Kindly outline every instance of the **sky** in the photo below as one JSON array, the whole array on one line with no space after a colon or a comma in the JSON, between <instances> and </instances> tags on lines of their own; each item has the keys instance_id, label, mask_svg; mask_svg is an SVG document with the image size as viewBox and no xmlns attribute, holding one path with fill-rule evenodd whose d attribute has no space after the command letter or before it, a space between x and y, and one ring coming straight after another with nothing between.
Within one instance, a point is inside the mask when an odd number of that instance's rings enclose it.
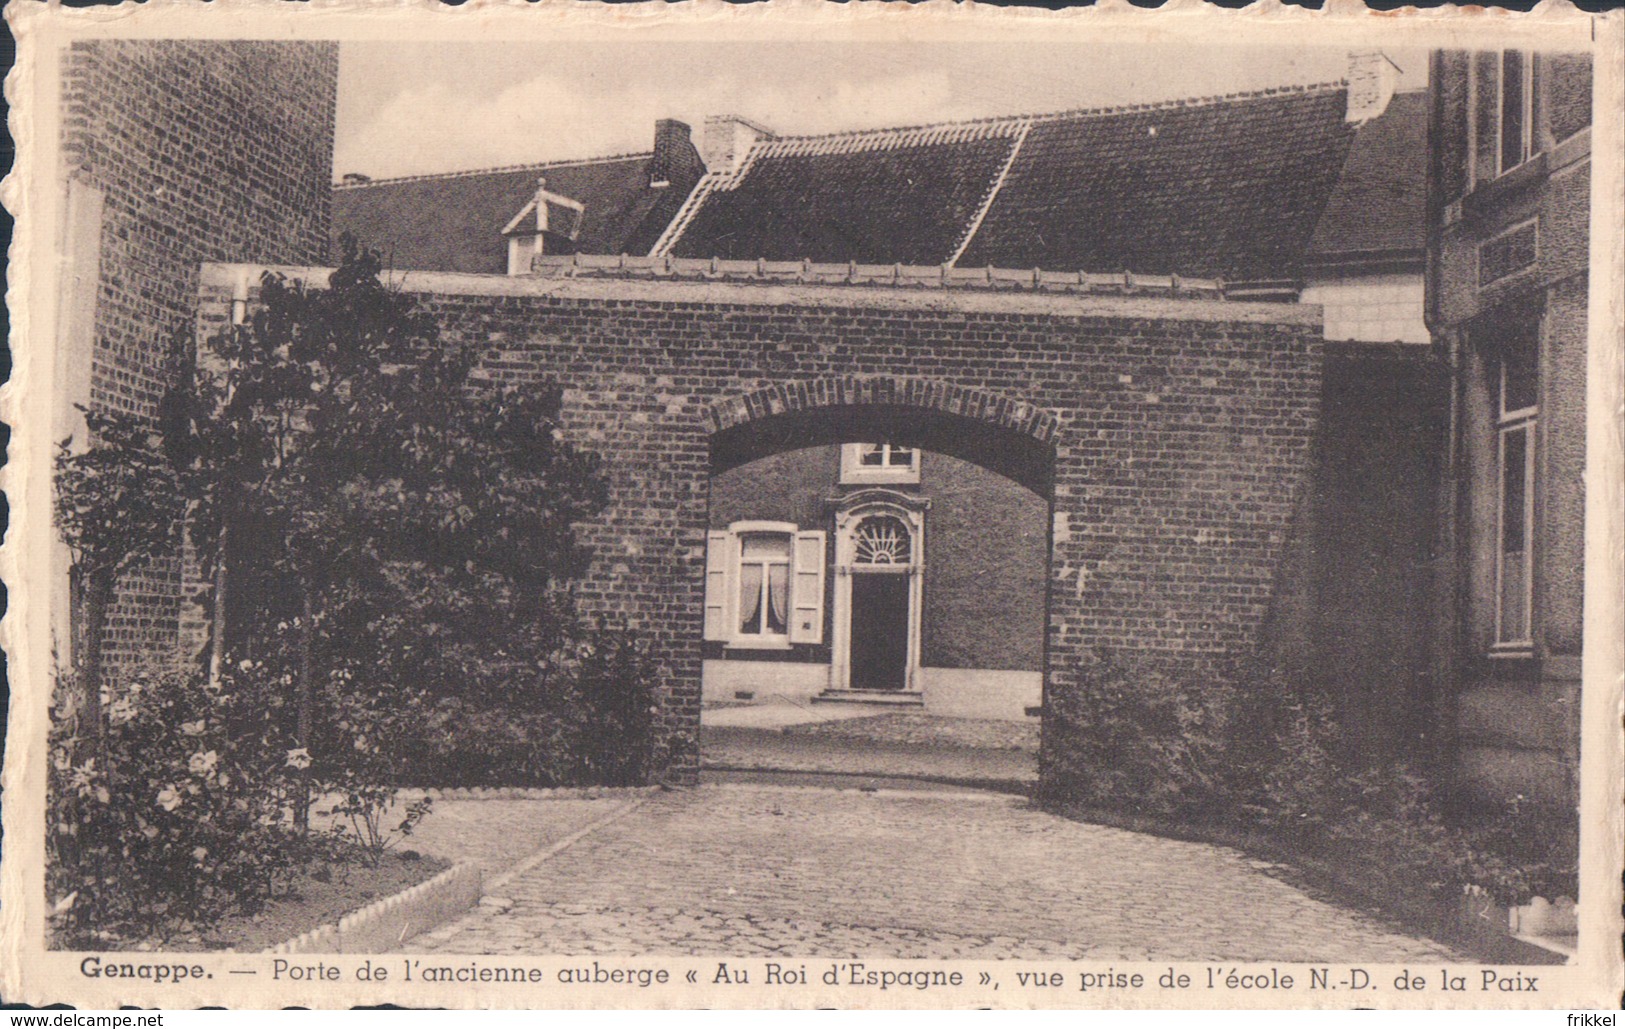
<instances>
[{"instance_id":1,"label":"sky","mask_svg":"<svg viewBox=\"0 0 1625 1029\"><path fill-rule=\"evenodd\" d=\"M484 43L346 42L341 49L334 175L356 172L378 178L602 156L649 150L657 118L676 117L699 130L707 114L741 114L781 134L796 135L1147 102L1342 79L1348 57L1344 49L1128 45L1100 48L1073 43L579 42L488 44ZM1401 70L1400 89L1423 88L1427 80L1425 51L1389 50Z\"/></svg>"}]
</instances>

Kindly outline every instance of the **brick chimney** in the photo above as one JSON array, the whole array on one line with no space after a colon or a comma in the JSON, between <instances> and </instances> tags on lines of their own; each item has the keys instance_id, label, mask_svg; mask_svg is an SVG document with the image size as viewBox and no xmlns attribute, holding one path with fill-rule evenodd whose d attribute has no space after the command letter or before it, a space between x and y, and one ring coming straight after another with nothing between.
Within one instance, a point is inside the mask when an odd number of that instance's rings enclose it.
<instances>
[{"instance_id":1,"label":"brick chimney","mask_svg":"<svg viewBox=\"0 0 1625 1029\"><path fill-rule=\"evenodd\" d=\"M1349 56L1346 122L1359 125L1382 114L1391 100L1397 84L1399 69L1382 51L1353 51Z\"/></svg>"},{"instance_id":2,"label":"brick chimney","mask_svg":"<svg viewBox=\"0 0 1625 1029\"><path fill-rule=\"evenodd\" d=\"M705 122L700 154L707 169L713 172L733 172L740 168L752 144L758 140L774 138L774 133L762 126L737 115L709 116Z\"/></svg>"},{"instance_id":3,"label":"brick chimney","mask_svg":"<svg viewBox=\"0 0 1625 1029\"><path fill-rule=\"evenodd\" d=\"M690 187L704 171L699 155L692 142L690 125L674 119L661 119L656 122L652 159L647 169L651 188L664 188L675 184L681 188Z\"/></svg>"}]
</instances>

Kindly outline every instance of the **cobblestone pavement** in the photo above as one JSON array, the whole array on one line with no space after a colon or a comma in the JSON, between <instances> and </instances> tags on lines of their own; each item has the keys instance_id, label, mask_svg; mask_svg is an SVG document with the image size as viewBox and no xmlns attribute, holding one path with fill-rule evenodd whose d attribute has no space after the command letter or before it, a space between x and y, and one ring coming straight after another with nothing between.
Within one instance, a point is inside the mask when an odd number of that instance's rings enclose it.
<instances>
[{"instance_id":1,"label":"cobblestone pavement","mask_svg":"<svg viewBox=\"0 0 1625 1029\"><path fill-rule=\"evenodd\" d=\"M1408 937L1370 917L1322 902L1268 875L1235 851L1072 822L1034 810L1017 798L946 792L884 792L734 785L661 793L500 886L501 901L410 942L410 949L427 953L630 954L969 959L1036 957L1142 960L1405 962L1454 958L1444 946Z\"/></svg>"}]
</instances>

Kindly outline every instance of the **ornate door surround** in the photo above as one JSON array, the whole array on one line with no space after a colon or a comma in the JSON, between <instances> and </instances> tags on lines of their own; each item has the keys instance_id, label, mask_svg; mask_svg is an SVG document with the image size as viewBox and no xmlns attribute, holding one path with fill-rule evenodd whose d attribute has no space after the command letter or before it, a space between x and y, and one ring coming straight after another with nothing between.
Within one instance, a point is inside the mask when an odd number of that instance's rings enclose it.
<instances>
[{"instance_id":1,"label":"ornate door surround","mask_svg":"<svg viewBox=\"0 0 1625 1029\"><path fill-rule=\"evenodd\" d=\"M920 692L921 621L924 567L924 516L930 500L892 489L866 488L849 493L836 500L831 679L831 690L852 690L852 591L854 575L896 575L908 577L908 610L905 672L902 693Z\"/></svg>"}]
</instances>

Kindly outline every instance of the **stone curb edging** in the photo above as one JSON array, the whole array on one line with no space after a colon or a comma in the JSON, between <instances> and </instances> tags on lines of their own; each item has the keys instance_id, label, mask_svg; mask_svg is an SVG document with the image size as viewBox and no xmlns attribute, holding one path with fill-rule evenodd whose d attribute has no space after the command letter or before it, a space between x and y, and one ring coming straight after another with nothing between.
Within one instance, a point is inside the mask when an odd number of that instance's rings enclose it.
<instances>
[{"instance_id":1,"label":"stone curb edging","mask_svg":"<svg viewBox=\"0 0 1625 1029\"><path fill-rule=\"evenodd\" d=\"M482 875L479 865L462 862L423 882L343 916L335 923L325 924L262 952L267 954L334 953L390 953L407 939L462 914L478 902L483 892Z\"/></svg>"},{"instance_id":2,"label":"stone curb edging","mask_svg":"<svg viewBox=\"0 0 1625 1029\"><path fill-rule=\"evenodd\" d=\"M610 799L647 794L659 791L662 787L653 786L614 787L561 787L549 788L527 787L413 787L400 789L397 795L399 799L415 800L426 796L445 801Z\"/></svg>"},{"instance_id":3,"label":"stone curb edging","mask_svg":"<svg viewBox=\"0 0 1625 1029\"><path fill-rule=\"evenodd\" d=\"M502 887L518 876L533 869L600 828L629 814L653 798L649 790L639 790L640 796L635 796L622 806L516 863L492 879L488 885L493 889Z\"/></svg>"},{"instance_id":4,"label":"stone curb edging","mask_svg":"<svg viewBox=\"0 0 1625 1029\"><path fill-rule=\"evenodd\" d=\"M1027 799L1017 794L989 791L971 791L940 789L904 789L883 787L847 786L823 786L791 784L751 783L747 782L731 783L703 783L696 789L749 793L827 793L831 792L852 793L888 799L955 801L1021 806L1028 803Z\"/></svg>"},{"instance_id":5,"label":"stone curb edging","mask_svg":"<svg viewBox=\"0 0 1625 1029\"><path fill-rule=\"evenodd\" d=\"M647 803L659 787L630 791L641 795L634 797L608 814L523 859L483 885L493 890L501 889L518 876L532 870L600 828L629 814ZM494 914L511 910L512 901L487 894L479 899L479 906ZM438 928L424 931L421 942L444 943L455 935L456 929L443 925Z\"/></svg>"}]
</instances>

